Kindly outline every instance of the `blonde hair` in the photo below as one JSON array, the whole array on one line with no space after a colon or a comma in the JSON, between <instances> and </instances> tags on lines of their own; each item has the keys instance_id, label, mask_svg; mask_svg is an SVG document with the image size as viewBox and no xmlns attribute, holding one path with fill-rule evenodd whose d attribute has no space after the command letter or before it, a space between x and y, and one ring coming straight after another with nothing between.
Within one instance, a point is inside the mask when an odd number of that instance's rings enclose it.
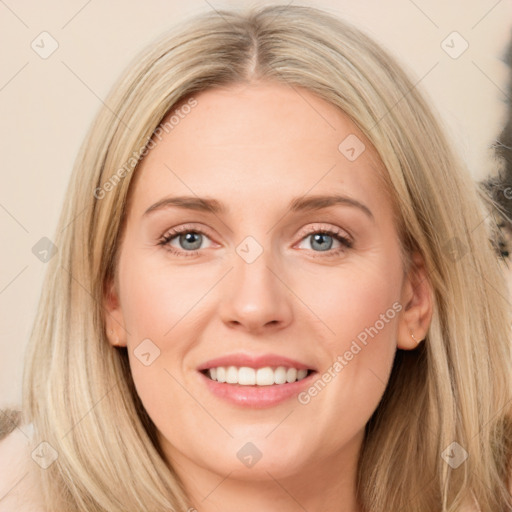
<instances>
[{"instance_id":1,"label":"blonde hair","mask_svg":"<svg viewBox=\"0 0 512 512\"><path fill-rule=\"evenodd\" d=\"M177 475L165 460L156 440L155 429L135 391L125 350L113 348L106 339L103 304L106 283L115 278L118 249L123 230L131 181L156 129L173 108L203 90L240 83L273 81L305 88L345 112L373 144L384 164L396 212L396 222L405 254L421 253L434 294L434 313L426 339L415 351L398 350L385 395L367 426L358 468L358 498L364 510L375 512L410 510L417 512L456 511L465 499L474 498L482 512L495 512L512 503L507 488L511 443L510 321L506 287L490 243L485 220L487 213L482 196L449 146L441 127L417 88L392 57L357 28L322 11L306 6L272 6L241 12L223 11L195 16L151 46L134 63L116 85L98 115L78 155L54 241L59 252L49 261L40 303L27 354L22 406L24 422L32 422L39 440L47 441L58 451L58 458L41 476L48 510L110 512L172 509L184 512L192 506ZM441 455L455 441L470 455L456 470Z\"/></svg>"}]
</instances>

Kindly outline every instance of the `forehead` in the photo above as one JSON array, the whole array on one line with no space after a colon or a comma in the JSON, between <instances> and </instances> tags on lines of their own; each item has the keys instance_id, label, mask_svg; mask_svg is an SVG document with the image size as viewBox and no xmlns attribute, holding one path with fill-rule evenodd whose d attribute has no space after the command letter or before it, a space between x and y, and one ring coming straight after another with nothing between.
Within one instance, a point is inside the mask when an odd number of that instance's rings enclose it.
<instances>
[{"instance_id":1,"label":"forehead","mask_svg":"<svg viewBox=\"0 0 512 512\"><path fill-rule=\"evenodd\" d=\"M205 91L194 96L195 104L192 108L181 108L186 102L181 102L166 118L168 128L155 143L138 168L132 207L140 211L165 195L193 195L214 197L223 202L241 207L264 201L265 205L288 203L290 198L307 194L350 193L358 199L372 202L376 208L389 206L382 187L382 165L376 151L355 124L339 109L306 89L279 83L237 84Z\"/></svg>"}]
</instances>

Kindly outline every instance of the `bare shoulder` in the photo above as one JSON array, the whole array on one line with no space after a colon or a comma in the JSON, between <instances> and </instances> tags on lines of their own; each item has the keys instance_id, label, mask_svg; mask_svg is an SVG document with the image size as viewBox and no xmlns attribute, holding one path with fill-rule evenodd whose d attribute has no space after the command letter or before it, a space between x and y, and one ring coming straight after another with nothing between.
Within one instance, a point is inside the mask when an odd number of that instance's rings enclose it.
<instances>
[{"instance_id":1,"label":"bare shoulder","mask_svg":"<svg viewBox=\"0 0 512 512\"><path fill-rule=\"evenodd\" d=\"M44 512L42 497L37 479L38 469L32 455L30 437L30 426L23 426L16 429L0 441L0 512Z\"/></svg>"}]
</instances>

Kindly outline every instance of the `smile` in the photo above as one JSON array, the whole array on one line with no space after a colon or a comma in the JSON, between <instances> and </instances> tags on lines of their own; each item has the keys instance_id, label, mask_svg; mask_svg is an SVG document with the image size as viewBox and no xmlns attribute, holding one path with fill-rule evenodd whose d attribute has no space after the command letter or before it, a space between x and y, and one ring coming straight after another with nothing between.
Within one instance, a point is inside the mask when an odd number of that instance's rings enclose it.
<instances>
[{"instance_id":1,"label":"smile","mask_svg":"<svg viewBox=\"0 0 512 512\"><path fill-rule=\"evenodd\" d=\"M204 371L204 374L212 380L222 383L233 384L237 384L243 386L263 386L280 385L297 382L305 378L311 370L280 366L275 368L268 366L260 368L255 368L244 366L240 367L232 366L218 366Z\"/></svg>"}]
</instances>

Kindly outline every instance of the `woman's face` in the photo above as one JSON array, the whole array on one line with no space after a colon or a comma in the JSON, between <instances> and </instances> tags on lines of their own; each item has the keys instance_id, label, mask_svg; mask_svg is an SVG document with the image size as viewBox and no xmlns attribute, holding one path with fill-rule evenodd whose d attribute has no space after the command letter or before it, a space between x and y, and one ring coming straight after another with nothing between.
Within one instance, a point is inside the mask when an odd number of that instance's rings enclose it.
<instances>
[{"instance_id":1,"label":"woman's face","mask_svg":"<svg viewBox=\"0 0 512 512\"><path fill-rule=\"evenodd\" d=\"M419 340L425 335L428 309L426 294L404 270L390 201L379 178L382 165L366 138L343 113L307 90L277 84L263 83L204 91L196 96L191 108L182 108L167 131L162 131L137 171L120 254L116 285L107 299L107 322L128 350L133 378L142 403L157 427L164 452L178 469L194 465L200 470L247 479L290 477L307 467L321 472L337 465L354 468L366 424L383 395L397 348L416 348L410 332Z\"/></svg>"}]
</instances>

